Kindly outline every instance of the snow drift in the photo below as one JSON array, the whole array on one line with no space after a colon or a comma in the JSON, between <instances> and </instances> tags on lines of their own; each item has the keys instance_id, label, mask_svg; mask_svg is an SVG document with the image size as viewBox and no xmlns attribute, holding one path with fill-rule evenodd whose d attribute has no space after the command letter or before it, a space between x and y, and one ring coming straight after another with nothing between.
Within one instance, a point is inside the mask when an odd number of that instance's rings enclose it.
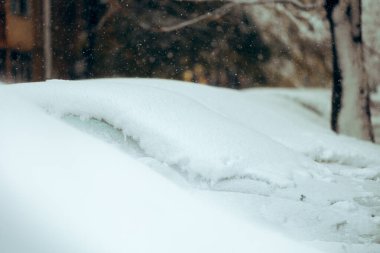
<instances>
[{"instance_id":1,"label":"snow drift","mask_svg":"<svg viewBox=\"0 0 380 253\"><path fill-rule=\"evenodd\" d=\"M326 128L323 118L324 108L318 98L312 114L307 95L283 90L263 90L242 92L195 85L175 81L147 79L109 79L71 82L54 80L44 83L0 87L0 138L1 160L0 167L2 191L0 195L9 208L3 209L1 224L26 224L33 227L38 216L37 229L48 236L53 225L58 234L50 241L54 244L63 242L58 238L83 239L68 244L81 251L118 252L122 250L149 252L158 249L162 251L249 252L256 250L267 253L274 249L267 242L278 236L254 228L235 218L227 218L224 213L214 215L216 209L203 206L188 195L187 184L205 189L251 194L238 197L246 203L256 200L270 209L261 215L265 220L299 229L298 234L310 229L306 239L358 243L371 243L378 240L380 220L374 199L378 198L376 182L380 177L380 148L372 144L336 135ZM61 118L79 117L84 123L96 120L121 133L122 137L133 142L135 153L140 153L138 159L122 152L69 126ZM176 173L178 177L167 176L178 183L183 177L185 188L174 186L168 181L152 172L149 168L161 166ZM21 214L26 219L19 221L12 213L23 209L32 210ZM33 233L27 229L18 237L30 239ZM10 195L26 201L15 204ZM274 202L270 203L259 198L270 198ZM151 242L150 246L141 246L146 241ZM257 214L257 210L246 210ZM125 244L125 238L132 238Z\"/></svg>"}]
</instances>

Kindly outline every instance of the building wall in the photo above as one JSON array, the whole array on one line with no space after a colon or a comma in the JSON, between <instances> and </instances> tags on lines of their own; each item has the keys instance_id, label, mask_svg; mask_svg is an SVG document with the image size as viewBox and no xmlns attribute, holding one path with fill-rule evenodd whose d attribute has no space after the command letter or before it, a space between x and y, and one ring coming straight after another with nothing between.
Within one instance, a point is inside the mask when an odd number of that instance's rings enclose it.
<instances>
[{"instance_id":1,"label":"building wall","mask_svg":"<svg viewBox=\"0 0 380 253\"><path fill-rule=\"evenodd\" d=\"M11 4L13 0L0 0L0 66L3 70L0 69L0 78L9 82L32 81L37 81L44 80L44 53L43 0L28 0L28 9L25 15L18 15L12 12ZM80 0L76 1L61 1L51 0L51 33L52 41L53 69L52 78L71 78L70 72L75 62L75 57L72 53L77 35L76 28L78 20L80 17ZM1 28L6 26L6 30Z\"/></svg>"},{"instance_id":2,"label":"building wall","mask_svg":"<svg viewBox=\"0 0 380 253\"><path fill-rule=\"evenodd\" d=\"M35 44L34 31L33 26L33 22L31 17L22 17L10 14L8 13L6 16L7 30L6 28L7 47L17 49L21 51L29 51L33 49Z\"/></svg>"},{"instance_id":3,"label":"building wall","mask_svg":"<svg viewBox=\"0 0 380 253\"><path fill-rule=\"evenodd\" d=\"M0 70L1 78L9 82L33 81L35 78L34 70L42 67L37 65L37 67L33 61L33 54L36 47L35 22L34 4L36 0L27 0L21 8L17 8L21 5L12 5L12 0L1 0L0 16L1 20L0 22L1 28L0 35L0 64Z\"/></svg>"}]
</instances>

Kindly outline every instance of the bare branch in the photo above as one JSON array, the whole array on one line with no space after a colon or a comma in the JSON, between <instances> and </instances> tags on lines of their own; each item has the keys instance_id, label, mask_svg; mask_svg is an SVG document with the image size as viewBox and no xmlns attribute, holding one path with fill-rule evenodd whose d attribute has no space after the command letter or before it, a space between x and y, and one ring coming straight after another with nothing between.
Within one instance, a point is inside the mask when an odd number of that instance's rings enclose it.
<instances>
[{"instance_id":1,"label":"bare branch","mask_svg":"<svg viewBox=\"0 0 380 253\"><path fill-rule=\"evenodd\" d=\"M100 30L109 18L110 18L122 9L122 7L118 1L119 0L108 0L108 7L107 12L106 12L98 23L95 29L96 30Z\"/></svg>"},{"instance_id":2,"label":"bare branch","mask_svg":"<svg viewBox=\"0 0 380 253\"><path fill-rule=\"evenodd\" d=\"M230 12L234 7L239 6L261 5L266 4L276 4L291 5L296 8L305 11L309 11L323 6L322 0L318 1L312 4L304 4L296 0L175 0L178 2L191 2L195 3L218 2L225 2L224 5L212 11L193 18L180 23L169 26L162 27L154 30L162 32L170 32L181 29L188 26L195 24L204 20L215 20L220 18ZM106 21L121 10L123 8L120 4L118 0L108 0L108 10L101 19L95 29L96 30L101 29Z\"/></svg>"},{"instance_id":3,"label":"bare branch","mask_svg":"<svg viewBox=\"0 0 380 253\"><path fill-rule=\"evenodd\" d=\"M177 0L175 1L182 2L193 2L197 3L208 2L227 2L231 3L247 5L276 4L286 4L291 5L296 8L305 11L309 11L323 6L323 1L321 0L316 0L315 3L311 4L304 4L297 0L223 0Z\"/></svg>"},{"instance_id":4,"label":"bare branch","mask_svg":"<svg viewBox=\"0 0 380 253\"><path fill-rule=\"evenodd\" d=\"M226 14L230 11L232 10L232 8L241 4L235 3L228 3L219 8L218 8L211 12L208 12L195 18L188 20L185 21L172 26L162 27L159 30L163 32L169 32L177 30L194 24L207 19L218 19Z\"/></svg>"},{"instance_id":5,"label":"bare branch","mask_svg":"<svg viewBox=\"0 0 380 253\"><path fill-rule=\"evenodd\" d=\"M214 11L203 14L195 18L170 26L162 27L157 30L164 32L169 32L177 30L194 24L207 19L214 20L219 18L223 16L232 10L236 6L241 6L269 4L287 4L291 5L296 8L305 11L309 11L323 6L323 2L319 1L313 4L303 4L296 0L227 0L223 1L217 0L175 0L181 2L193 2L197 3L208 2L226 2L226 4L221 7L214 10Z\"/></svg>"}]
</instances>

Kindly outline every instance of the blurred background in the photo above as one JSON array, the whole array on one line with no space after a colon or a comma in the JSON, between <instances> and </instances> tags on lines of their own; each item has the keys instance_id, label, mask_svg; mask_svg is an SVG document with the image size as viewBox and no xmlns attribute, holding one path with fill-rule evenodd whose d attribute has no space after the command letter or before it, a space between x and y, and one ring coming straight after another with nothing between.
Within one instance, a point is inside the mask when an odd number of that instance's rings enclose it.
<instances>
[{"instance_id":1,"label":"blurred background","mask_svg":"<svg viewBox=\"0 0 380 253\"><path fill-rule=\"evenodd\" d=\"M100 0L0 0L0 81L8 83L38 81L48 79L76 79L110 77L153 77L183 80L192 82L239 89L258 86L315 87L329 87L331 83L331 43L328 25L323 8L318 8L308 11L301 11L288 5L274 4L252 5L235 5L227 6L225 2L217 1L200 1ZM364 40L368 46L366 52L366 63L369 69L370 83L373 89L380 83L380 35L377 31L380 24L380 3L376 0L363 0L363 30Z\"/></svg>"}]
</instances>

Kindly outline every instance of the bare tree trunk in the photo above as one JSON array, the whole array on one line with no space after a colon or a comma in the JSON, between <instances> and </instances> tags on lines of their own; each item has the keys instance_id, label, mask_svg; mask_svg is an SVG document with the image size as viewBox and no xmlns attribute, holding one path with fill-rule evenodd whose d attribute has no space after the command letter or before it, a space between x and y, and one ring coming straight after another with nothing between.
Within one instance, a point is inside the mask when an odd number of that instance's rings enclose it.
<instances>
[{"instance_id":1,"label":"bare tree trunk","mask_svg":"<svg viewBox=\"0 0 380 253\"><path fill-rule=\"evenodd\" d=\"M43 24L44 30L44 46L43 44L44 50L44 62L45 80L51 79L52 73L52 54L51 33L51 5L50 0L44 0L43 5L44 25Z\"/></svg>"},{"instance_id":2,"label":"bare tree trunk","mask_svg":"<svg viewBox=\"0 0 380 253\"><path fill-rule=\"evenodd\" d=\"M365 70L361 23L361 0L326 0L325 5L327 16L330 26L332 41L333 67L333 81L332 106L331 125L333 130L339 133L366 140L374 141L369 104L369 87L367 74Z\"/></svg>"}]
</instances>

